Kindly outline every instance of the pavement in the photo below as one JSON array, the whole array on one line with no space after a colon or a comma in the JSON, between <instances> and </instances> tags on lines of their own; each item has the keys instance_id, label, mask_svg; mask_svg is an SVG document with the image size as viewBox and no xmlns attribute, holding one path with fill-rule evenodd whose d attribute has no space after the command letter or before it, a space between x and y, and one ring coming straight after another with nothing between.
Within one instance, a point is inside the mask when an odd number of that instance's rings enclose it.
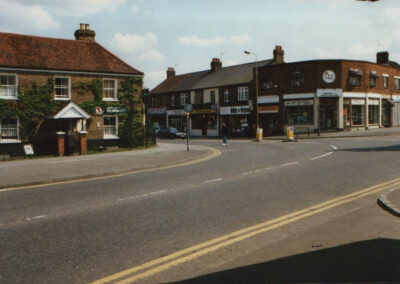
<instances>
[{"instance_id":1,"label":"pavement","mask_svg":"<svg viewBox=\"0 0 400 284\"><path fill-rule=\"evenodd\" d=\"M155 147L147 149L117 152L89 155L28 159L0 162L0 190L4 191L13 188L26 186L41 185L51 183L58 183L83 179L93 179L133 173L182 166L203 161L216 156L221 152L208 147L191 145L188 152L185 144L180 144L160 143Z\"/></svg>"}]
</instances>

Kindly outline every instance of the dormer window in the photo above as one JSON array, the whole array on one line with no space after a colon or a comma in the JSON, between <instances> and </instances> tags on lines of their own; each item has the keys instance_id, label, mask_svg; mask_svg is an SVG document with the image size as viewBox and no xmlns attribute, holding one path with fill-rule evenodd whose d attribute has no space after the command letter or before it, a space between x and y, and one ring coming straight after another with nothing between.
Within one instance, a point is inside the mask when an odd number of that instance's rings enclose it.
<instances>
[{"instance_id":1,"label":"dormer window","mask_svg":"<svg viewBox=\"0 0 400 284\"><path fill-rule=\"evenodd\" d=\"M103 100L113 101L117 100L117 80L115 79L103 79Z\"/></svg>"},{"instance_id":2,"label":"dormer window","mask_svg":"<svg viewBox=\"0 0 400 284\"><path fill-rule=\"evenodd\" d=\"M290 86L293 87L299 87L304 86L305 82L304 75L304 73L299 71L295 71L291 73Z\"/></svg>"},{"instance_id":3,"label":"dormer window","mask_svg":"<svg viewBox=\"0 0 400 284\"><path fill-rule=\"evenodd\" d=\"M359 86L361 85L361 81L362 71L358 69L352 68L350 70L349 68L349 73L348 82L350 86Z\"/></svg>"},{"instance_id":4,"label":"dormer window","mask_svg":"<svg viewBox=\"0 0 400 284\"><path fill-rule=\"evenodd\" d=\"M55 77L55 83L54 87L55 93L55 100L70 100L71 96L71 88L70 77L63 77L59 76L61 77Z\"/></svg>"},{"instance_id":5,"label":"dormer window","mask_svg":"<svg viewBox=\"0 0 400 284\"><path fill-rule=\"evenodd\" d=\"M17 75L11 74L0 74L0 98L7 99L16 99L17 97Z\"/></svg>"}]
</instances>

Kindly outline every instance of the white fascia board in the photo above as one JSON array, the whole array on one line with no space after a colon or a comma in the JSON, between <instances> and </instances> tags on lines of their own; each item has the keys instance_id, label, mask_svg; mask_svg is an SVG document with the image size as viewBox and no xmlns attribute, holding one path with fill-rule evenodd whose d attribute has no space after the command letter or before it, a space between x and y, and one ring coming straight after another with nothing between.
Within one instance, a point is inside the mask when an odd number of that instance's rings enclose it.
<instances>
[{"instance_id":1,"label":"white fascia board","mask_svg":"<svg viewBox=\"0 0 400 284\"><path fill-rule=\"evenodd\" d=\"M299 93L297 94L285 94L283 95L283 99L298 99L309 98L313 98L315 97L315 93Z\"/></svg>"}]
</instances>

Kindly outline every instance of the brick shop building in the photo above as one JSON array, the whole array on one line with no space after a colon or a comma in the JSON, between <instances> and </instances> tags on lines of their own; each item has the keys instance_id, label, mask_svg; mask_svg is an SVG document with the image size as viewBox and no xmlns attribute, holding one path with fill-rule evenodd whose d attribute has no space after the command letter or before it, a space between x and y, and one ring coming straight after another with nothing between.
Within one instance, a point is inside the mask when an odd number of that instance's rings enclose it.
<instances>
[{"instance_id":1,"label":"brick shop building","mask_svg":"<svg viewBox=\"0 0 400 284\"><path fill-rule=\"evenodd\" d=\"M119 137L120 118L126 110L124 102L120 100L118 92L122 83L129 78L137 79L136 89L140 92L142 86L141 81L143 73L132 67L107 50L95 41L95 32L91 30L88 24L81 24L79 29L75 33L75 40L52 38L6 33L0 33L0 102L3 109L0 122L0 148L3 153L12 152L23 147L21 143L25 142L32 143L32 141L25 141L21 134L28 131L21 123L23 117L18 117L18 108L23 109L27 107L21 102L27 91L37 85L45 85L50 79L53 83L52 97L46 103L55 105L55 111L48 114L40 124L40 128L35 139L36 143L40 137L47 139L34 151L63 154L68 152L68 141L67 134L71 133L77 141L76 145L82 146L78 138L87 135L88 143L91 139L91 133L98 133L102 141L117 141ZM3 114L9 107L16 108L14 116L12 111L7 111L7 117ZM78 148L74 151L85 153L86 149Z\"/></svg>"},{"instance_id":2,"label":"brick shop building","mask_svg":"<svg viewBox=\"0 0 400 284\"><path fill-rule=\"evenodd\" d=\"M338 130L367 129L400 125L400 66L395 62L389 60L389 54L385 52L378 52L376 63L352 60L314 60L259 67L259 111L260 125L266 134L273 133L278 129L284 130L288 126L294 126L300 131L317 131L319 127L321 131Z\"/></svg>"}]
</instances>

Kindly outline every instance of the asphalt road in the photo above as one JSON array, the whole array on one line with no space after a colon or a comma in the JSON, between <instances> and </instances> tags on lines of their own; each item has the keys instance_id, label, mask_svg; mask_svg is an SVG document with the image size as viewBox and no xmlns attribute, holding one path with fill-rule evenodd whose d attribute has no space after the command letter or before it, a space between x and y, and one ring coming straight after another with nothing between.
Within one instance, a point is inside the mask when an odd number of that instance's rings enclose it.
<instances>
[{"instance_id":1,"label":"asphalt road","mask_svg":"<svg viewBox=\"0 0 400 284\"><path fill-rule=\"evenodd\" d=\"M0 283L84 283L96 280L206 241L349 193L399 177L400 163L400 136L305 140L295 143L283 143L279 141L256 143L245 141L230 141L228 146L222 147L219 140L200 140L191 142L217 148L223 153L215 159L185 167L128 175L106 179L15 191L0 192Z\"/></svg>"}]
</instances>

